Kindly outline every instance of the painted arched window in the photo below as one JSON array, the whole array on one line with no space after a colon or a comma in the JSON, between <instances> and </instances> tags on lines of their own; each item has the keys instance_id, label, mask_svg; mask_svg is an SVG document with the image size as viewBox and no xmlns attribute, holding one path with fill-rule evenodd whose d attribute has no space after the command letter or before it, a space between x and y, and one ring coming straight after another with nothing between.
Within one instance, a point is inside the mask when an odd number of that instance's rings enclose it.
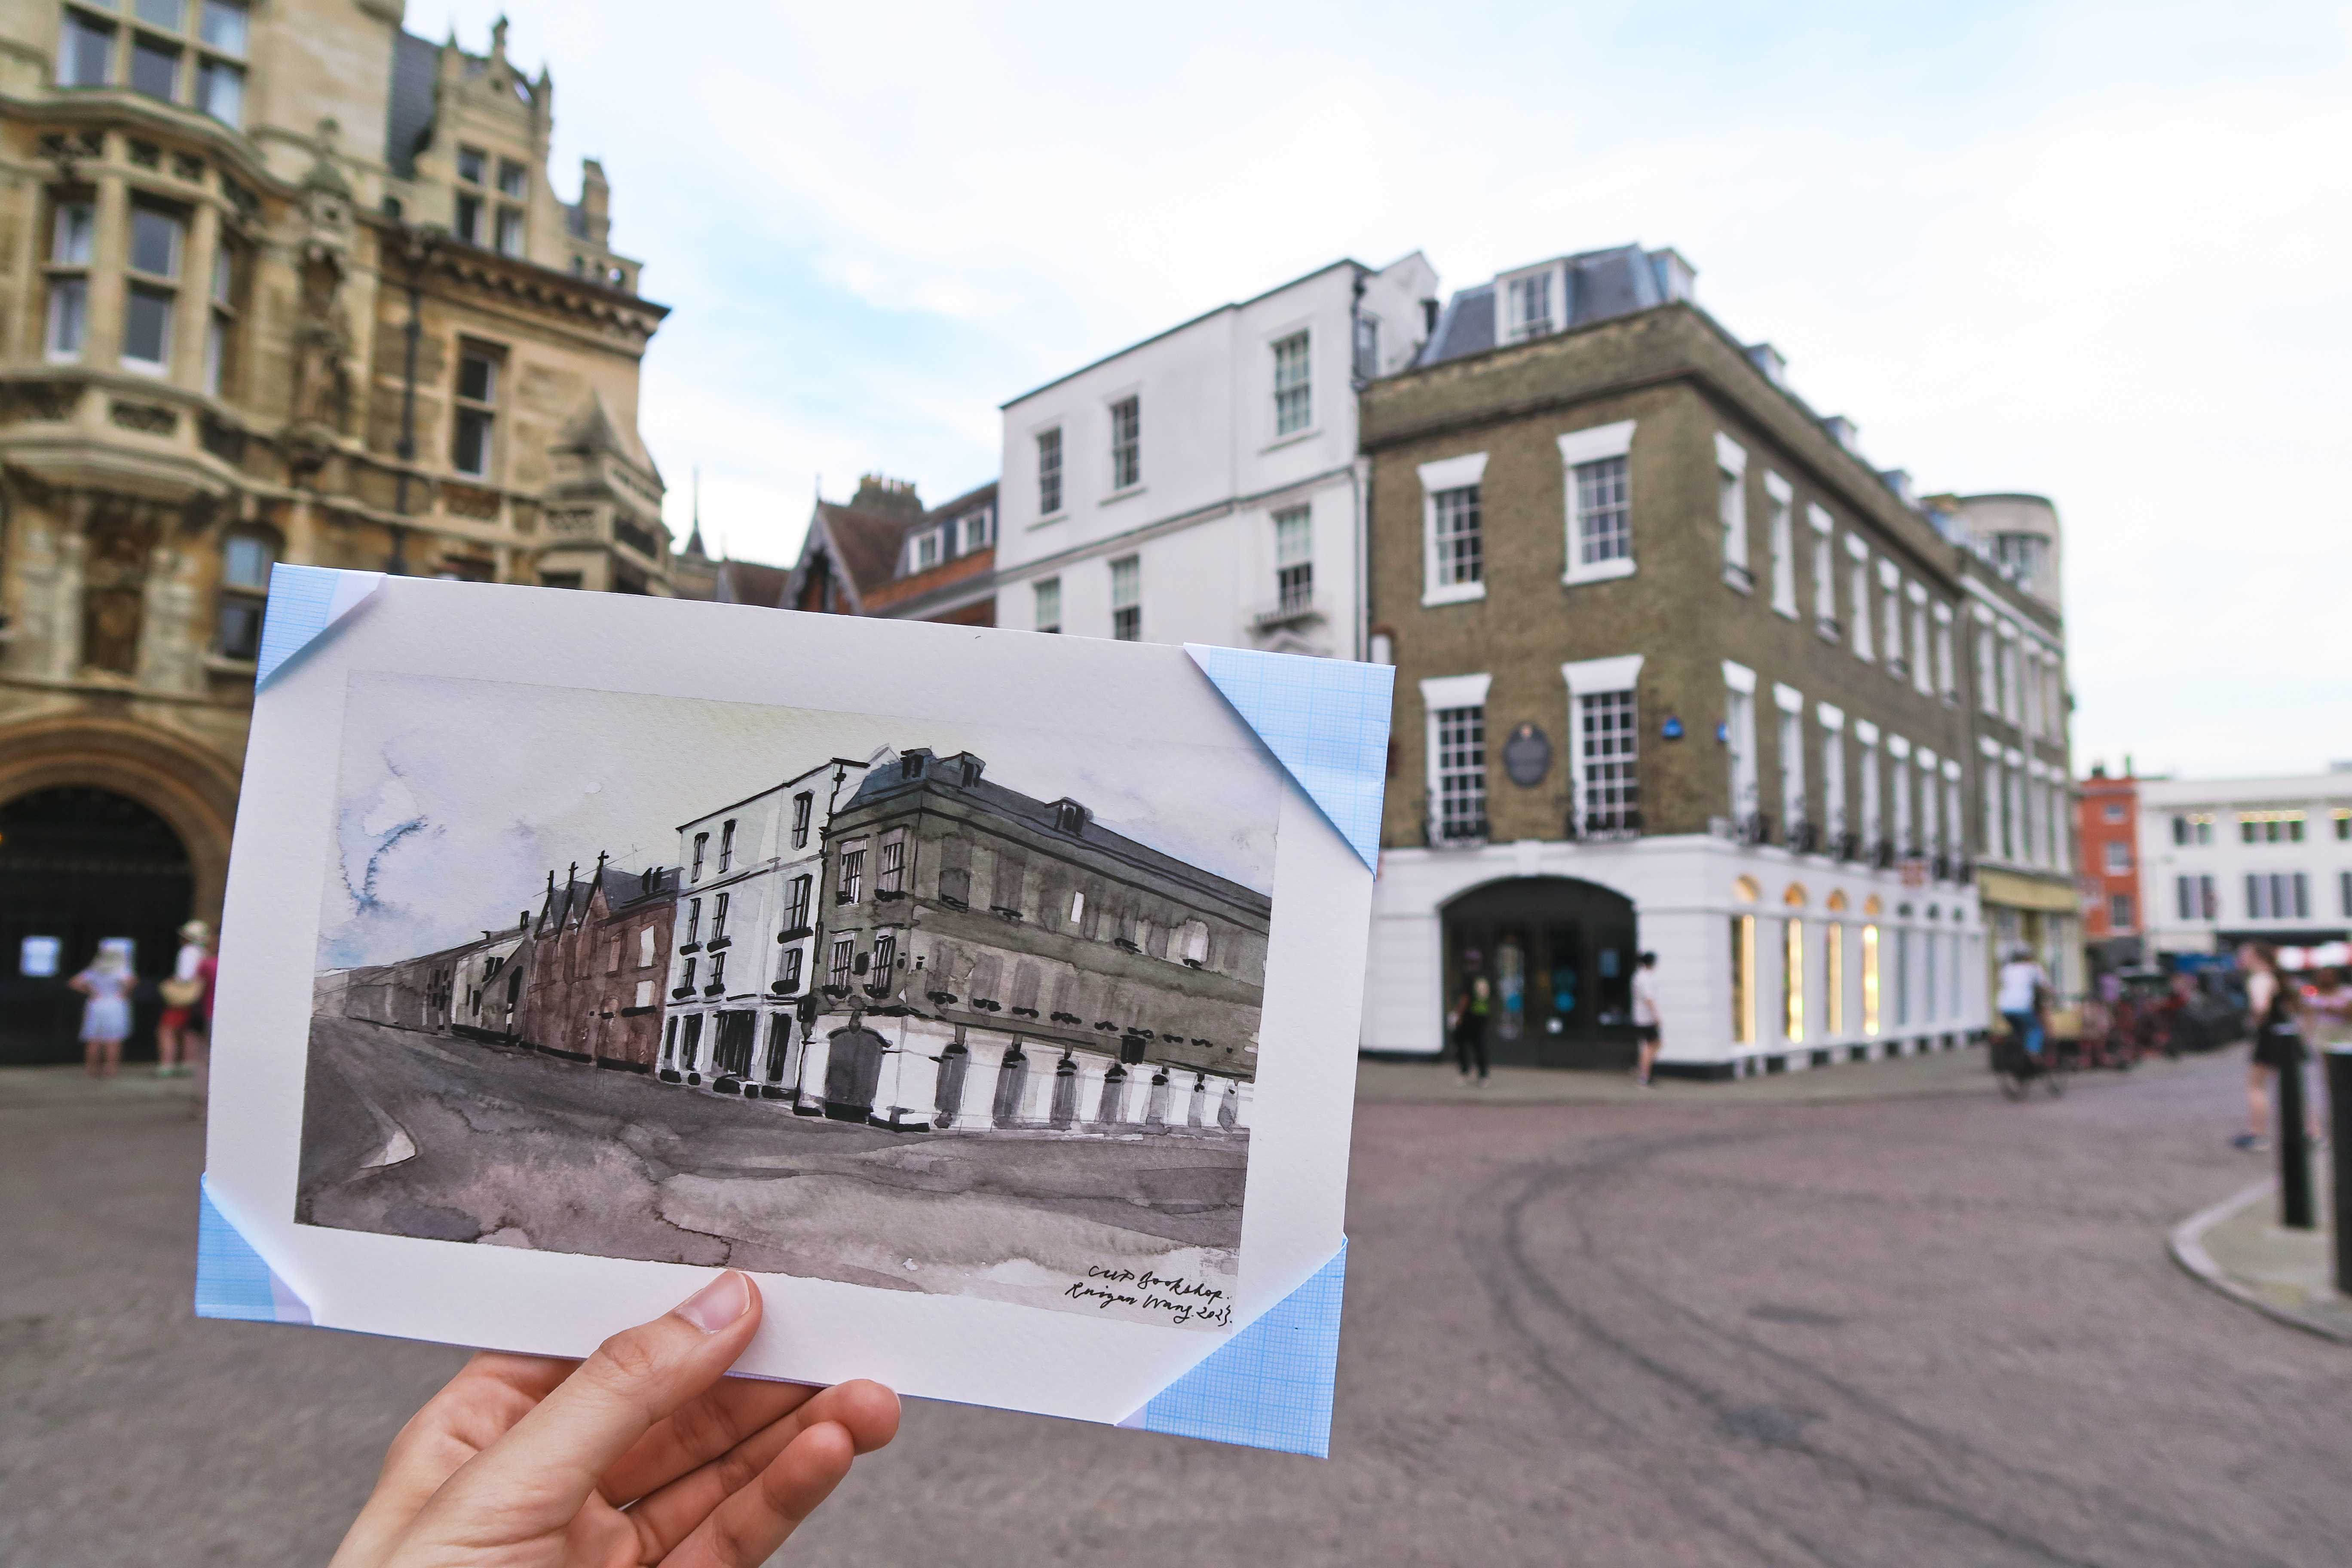
<instances>
[{"instance_id":1,"label":"painted arched window","mask_svg":"<svg viewBox=\"0 0 2352 1568\"><path fill-rule=\"evenodd\" d=\"M264 610L271 570L276 561L278 545L274 536L260 530L234 530L223 540L215 648L223 657L245 660L257 659Z\"/></svg>"}]
</instances>

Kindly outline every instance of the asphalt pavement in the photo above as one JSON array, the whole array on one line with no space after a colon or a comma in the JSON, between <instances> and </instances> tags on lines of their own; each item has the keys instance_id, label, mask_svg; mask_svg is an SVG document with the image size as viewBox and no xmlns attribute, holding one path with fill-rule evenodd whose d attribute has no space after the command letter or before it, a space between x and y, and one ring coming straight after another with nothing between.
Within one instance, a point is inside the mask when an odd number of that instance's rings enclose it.
<instances>
[{"instance_id":1,"label":"asphalt pavement","mask_svg":"<svg viewBox=\"0 0 2352 1568\"><path fill-rule=\"evenodd\" d=\"M1359 1108L1335 1457L1324 1462L962 1407L911 1403L899 1444L867 1461L782 1559L804 1564L1405 1563L2337 1565L2351 1557L2352 1351L2266 1318L2189 1279L2166 1253L2168 1228L2260 1176L2260 1163L2226 1146L2242 1111L2242 1065L2235 1054L2081 1081L2065 1099L2011 1105L1965 1066L1897 1064L1950 1075L1942 1093L1887 1099L1742 1098L1750 1084L1582 1104L1459 1097L1442 1077L1423 1100L1392 1072ZM306 1330L193 1321L188 1311L199 1139L179 1086L127 1079L94 1090L57 1073L0 1072L0 1564L319 1564L329 1555L394 1429L461 1359L457 1351Z\"/></svg>"}]
</instances>

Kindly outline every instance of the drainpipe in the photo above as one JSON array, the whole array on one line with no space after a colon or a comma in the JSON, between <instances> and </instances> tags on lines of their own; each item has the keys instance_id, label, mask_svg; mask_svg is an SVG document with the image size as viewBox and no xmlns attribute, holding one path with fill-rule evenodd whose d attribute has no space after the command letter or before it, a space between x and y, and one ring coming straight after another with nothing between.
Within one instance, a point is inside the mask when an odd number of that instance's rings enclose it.
<instances>
[{"instance_id":1,"label":"drainpipe","mask_svg":"<svg viewBox=\"0 0 2352 1568\"><path fill-rule=\"evenodd\" d=\"M1368 384L1359 355L1362 299L1368 284L1360 270L1355 276L1350 304L1349 359L1351 395L1354 399L1355 453L1351 453L1350 472L1352 525L1350 541L1353 562L1355 609L1351 655L1360 662L1368 657L1370 594L1369 579L1370 473L1361 453L1361 395Z\"/></svg>"}]
</instances>

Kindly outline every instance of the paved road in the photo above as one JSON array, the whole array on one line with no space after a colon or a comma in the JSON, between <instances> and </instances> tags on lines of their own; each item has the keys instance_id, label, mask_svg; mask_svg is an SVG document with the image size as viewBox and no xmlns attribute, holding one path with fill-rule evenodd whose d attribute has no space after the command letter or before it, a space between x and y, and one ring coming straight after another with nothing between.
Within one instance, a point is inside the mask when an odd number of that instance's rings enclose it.
<instances>
[{"instance_id":1,"label":"paved road","mask_svg":"<svg viewBox=\"0 0 2352 1568\"><path fill-rule=\"evenodd\" d=\"M2352 1536L2352 1352L2272 1322L2191 1282L2166 1259L2165 1227L2247 1182L2254 1169L2223 1145L2241 1106L2239 1063L2213 1058L2084 1085L2063 1101L2009 1106L1980 1088L1941 1098L1815 1104L1714 1100L1600 1105L1376 1103L1360 1107L1350 1278L1334 1460L1323 1463L957 1407L912 1405L899 1447L862 1468L786 1560L806 1563L1432 1564L2340 1564ZM458 1359L453 1351L295 1330L190 1322L186 1311L196 1137L178 1103L131 1083L95 1099L46 1079L0 1076L0 1564L319 1563L365 1489L383 1442Z\"/></svg>"},{"instance_id":2,"label":"paved road","mask_svg":"<svg viewBox=\"0 0 2352 1568\"><path fill-rule=\"evenodd\" d=\"M782 1103L724 1098L536 1054L346 1019L313 1021L297 1214L313 1225L408 1236L794 1274L884 1288L1059 1300L1057 1289L992 1283L990 1271L1013 1256L1076 1281L1089 1264L1114 1261L1189 1273L1207 1264L1229 1275L1241 1233L1247 1136L1169 1131L1119 1138L942 1133L920 1137L793 1114Z\"/></svg>"}]
</instances>

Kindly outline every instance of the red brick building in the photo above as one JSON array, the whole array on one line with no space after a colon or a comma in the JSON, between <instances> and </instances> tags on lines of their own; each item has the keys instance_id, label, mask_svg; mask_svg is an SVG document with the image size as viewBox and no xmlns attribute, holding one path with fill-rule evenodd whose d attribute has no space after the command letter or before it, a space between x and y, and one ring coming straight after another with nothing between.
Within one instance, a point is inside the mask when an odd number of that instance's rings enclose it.
<instances>
[{"instance_id":1,"label":"red brick building","mask_svg":"<svg viewBox=\"0 0 2352 1568\"><path fill-rule=\"evenodd\" d=\"M2103 765L2095 765L2090 776L2081 782L2078 795L2078 825L2085 899L2084 925L2086 942L2110 967L2139 963L2140 939L2145 919L2138 859L2138 790L2128 763L2122 777L2109 777Z\"/></svg>"},{"instance_id":2,"label":"red brick building","mask_svg":"<svg viewBox=\"0 0 2352 1568\"><path fill-rule=\"evenodd\" d=\"M662 1006L661 984L667 972L677 873L675 868L630 872L609 867L602 855L590 879L578 879L576 864L559 888L552 871L527 946L516 954L529 967L511 1027L514 1037L550 1055L634 1071L651 1072L657 1055Z\"/></svg>"},{"instance_id":3,"label":"red brick building","mask_svg":"<svg viewBox=\"0 0 2352 1568\"><path fill-rule=\"evenodd\" d=\"M780 601L783 606L805 611L915 619L969 626L994 626L994 573L997 487L992 481L936 508L925 509L912 483L867 475L845 506L820 500L814 509L799 561L792 571Z\"/></svg>"}]
</instances>

